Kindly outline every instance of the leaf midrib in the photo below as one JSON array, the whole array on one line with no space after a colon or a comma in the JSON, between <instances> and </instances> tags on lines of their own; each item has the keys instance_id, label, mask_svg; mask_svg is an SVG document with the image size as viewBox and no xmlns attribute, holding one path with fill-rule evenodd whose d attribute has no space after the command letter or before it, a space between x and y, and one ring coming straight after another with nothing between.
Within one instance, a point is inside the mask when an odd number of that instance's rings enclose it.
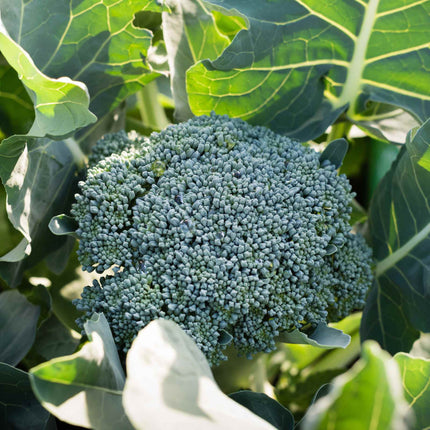
<instances>
[{"instance_id":1,"label":"leaf midrib","mask_svg":"<svg viewBox=\"0 0 430 430\"><path fill-rule=\"evenodd\" d=\"M430 222L427 224L408 241L394 252L379 262L376 267L375 274L376 277L379 277L403 258L410 253L410 251L426 238L430 233Z\"/></svg>"},{"instance_id":2,"label":"leaf midrib","mask_svg":"<svg viewBox=\"0 0 430 430\"><path fill-rule=\"evenodd\" d=\"M365 60L367 49L372 32L374 23L376 19L379 4L379 0L370 0L368 4L364 15L361 29L356 42L356 47L354 51L348 71L346 80L340 96L333 104L335 108L339 108L349 104L352 111L353 107L353 102L359 93L363 72L365 65Z\"/></svg>"}]
</instances>

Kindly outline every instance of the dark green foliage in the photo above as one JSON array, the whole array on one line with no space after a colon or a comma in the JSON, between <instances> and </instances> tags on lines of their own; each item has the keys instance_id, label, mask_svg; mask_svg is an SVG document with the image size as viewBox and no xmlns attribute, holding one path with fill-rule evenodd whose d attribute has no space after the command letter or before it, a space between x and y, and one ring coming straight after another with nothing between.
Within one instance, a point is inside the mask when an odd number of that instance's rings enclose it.
<instances>
[{"instance_id":1,"label":"dark green foliage","mask_svg":"<svg viewBox=\"0 0 430 430\"><path fill-rule=\"evenodd\" d=\"M294 418L290 411L285 408L275 400L263 393L257 393L246 390L241 391L230 394L231 398L254 413L270 423L278 430L294 430Z\"/></svg>"}]
</instances>

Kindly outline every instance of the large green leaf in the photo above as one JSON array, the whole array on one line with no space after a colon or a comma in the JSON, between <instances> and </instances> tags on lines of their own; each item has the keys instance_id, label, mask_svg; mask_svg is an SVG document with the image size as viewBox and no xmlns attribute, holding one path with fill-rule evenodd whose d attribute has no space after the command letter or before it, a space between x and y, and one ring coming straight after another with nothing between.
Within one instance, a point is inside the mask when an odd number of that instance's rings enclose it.
<instances>
[{"instance_id":1,"label":"large green leaf","mask_svg":"<svg viewBox=\"0 0 430 430\"><path fill-rule=\"evenodd\" d=\"M430 361L429 359L417 358L405 353L400 353L395 355L394 359L398 364L400 369L405 397L414 413L415 417L413 429L419 430L424 429L428 429L430 424Z\"/></svg>"},{"instance_id":2,"label":"large green leaf","mask_svg":"<svg viewBox=\"0 0 430 430\"><path fill-rule=\"evenodd\" d=\"M15 252L0 258L0 276L12 286L19 284L23 272L29 267L42 259L51 252L63 246L70 247L74 239L52 235L47 227L53 215L67 211L72 200L77 186L79 169L83 167L84 157L76 143L71 139L56 142L46 138L42 139L30 138L18 144L12 141L4 142L0 145L0 177L5 186L7 193L7 209L9 218L16 229L20 231L24 238ZM63 257L57 260L57 271L61 271L67 261L68 253L63 251ZM31 253L31 257L23 260L24 256Z\"/></svg>"},{"instance_id":3,"label":"large green leaf","mask_svg":"<svg viewBox=\"0 0 430 430\"><path fill-rule=\"evenodd\" d=\"M5 363L0 363L0 428L7 430L44 430L47 426L50 415L37 400L32 391L29 379L28 374Z\"/></svg>"},{"instance_id":4,"label":"large green leaf","mask_svg":"<svg viewBox=\"0 0 430 430\"><path fill-rule=\"evenodd\" d=\"M35 339L37 324L40 313L40 307L31 303L22 295L16 290L11 290L0 293L0 361L13 365L17 365L30 349Z\"/></svg>"},{"instance_id":5,"label":"large green leaf","mask_svg":"<svg viewBox=\"0 0 430 430\"><path fill-rule=\"evenodd\" d=\"M0 276L12 286L19 284L23 272L46 257L50 270L59 274L64 268L74 242L73 238L59 237L50 233L48 226L53 216L69 211L86 159L81 148L87 152L94 142L104 134L122 129L124 121L123 108L119 108L106 115L93 126L80 133L79 139L69 138L63 141L53 141L47 138L39 139L21 137L15 141L3 141L0 147L0 176L8 194L6 207L9 218L14 226L24 234L24 238L12 251L0 258Z\"/></svg>"},{"instance_id":6,"label":"large green leaf","mask_svg":"<svg viewBox=\"0 0 430 430\"><path fill-rule=\"evenodd\" d=\"M369 296L363 315L361 334L363 339L376 339L382 346L393 354L400 351L409 351L413 343L419 336L419 331L430 332L430 291L429 287L430 273L430 167L426 167L425 161L430 153L430 119L418 130L409 133L406 143L400 152L396 160L375 191L370 207L369 218L370 234L377 263L375 273L376 279Z\"/></svg>"},{"instance_id":7,"label":"large green leaf","mask_svg":"<svg viewBox=\"0 0 430 430\"><path fill-rule=\"evenodd\" d=\"M207 0L213 7L245 16L249 22L249 30L241 30L219 58L213 61L204 60L193 66L187 73L187 87L191 108L194 114L207 114L213 110L218 113L242 118L256 124L265 125L276 131L305 140L319 136L346 108L351 119L365 110L368 101L382 102L404 108L423 121L430 115L430 87L428 83L430 26L429 22L430 0L355 0L326 2L317 0L264 0L256 2L245 0Z\"/></svg>"},{"instance_id":8,"label":"large green leaf","mask_svg":"<svg viewBox=\"0 0 430 430\"><path fill-rule=\"evenodd\" d=\"M271 425L235 402L221 392L214 380L207 360L191 338L182 331L177 324L171 321L159 319L152 322L139 333L127 355L127 378L124 390L123 402L126 413L137 430L161 430L174 428L192 430L203 429L207 430L240 429L275 429Z\"/></svg>"},{"instance_id":9,"label":"large green leaf","mask_svg":"<svg viewBox=\"0 0 430 430\"><path fill-rule=\"evenodd\" d=\"M34 393L44 407L57 417L66 422L83 427L106 430L113 429L127 430L132 428L123 410L122 403L122 390L125 378L108 324L103 314L96 314L85 325L85 330L90 340L80 351L72 355L53 359L30 370L30 379Z\"/></svg>"},{"instance_id":10,"label":"large green leaf","mask_svg":"<svg viewBox=\"0 0 430 430\"><path fill-rule=\"evenodd\" d=\"M301 429L306 430L326 429L347 430L376 429L381 430L407 430L408 409L407 404L403 396L401 377L397 365L386 352L380 349L376 342L366 342L363 347L363 357L351 370L335 379L329 393L315 402L310 408L302 423Z\"/></svg>"},{"instance_id":11,"label":"large green leaf","mask_svg":"<svg viewBox=\"0 0 430 430\"><path fill-rule=\"evenodd\" d=\"M207 9L202 0L169 0L167 3L172 11L163 13L163 32L167 50L169 66L171 71L171 83L172 91L175 101L175 115L177 120L182 121L191 117L192 113L189 106L185 82L185 77L187 69L202 59L216 59L230 43L229 37L221 32L216 25L215 19ZM229 17L225 17L223 22L227 21Z\"/></svg>"},{"instance_id":12,"label":"large green leaf","mask_svg":"<svg viewBox=\"0 0 430 430\"><path fill-rule=\"evenodd\" d=\"M73 197L77 169L83 162L77 143L87 151L96 138L116 127L118 114L115 109L126 97L157 76L145 62L152 36L150 31L133 26L134 13L141 10L163 11L162 7L154 0L121 0L116 2L87 0L72 3L49 0L20 1L12 2L0 0L3 23L11 38L9 42L27 52L36 66L42 73L55 79L65 76L84 83L88 88L91 99L90 109L100 118L96 125L82 129L72 138L60 143L54 143L48 139L37 140L30 136L12 136L0 146L0 175L8 194L8 216L14 226L24 235L24 239L17 248L0 262L0 275L12 285L16 285L23 271L55 250L63 249L56 270L61 272L68 254L66 247L70 248L72 241L53 237L47 227L52 216L68 211ZM61 117L54 111L52 119L60 129L64 124ZM31 257L20 261L31 253ZM22 74L21 78L26 80L26 75Z\"/></svg>"},{"instance_id":13,"label":"large green leaf","mask_svg":"<svg viewBox=\"0 0 430 430\"><path fill-rule=\"evenodd\" d=\"M82 82L74 81L67 77L62 77L55 79L48 77L37 68L29 54L15 41L9 35L5 27L9 22L2 22L3 17L8 15L6 10L0 18L0 50L10 65L14 68L29 94L34 106L35 114L35 120L28 133L34 137L57 136L64 136L79 128L86 126L96 121L96 117L88 110L89 102L88 90Z\"/></svg>"},{"instance_id":14,"label":"large green leaf","mask_svg":"<svg viewBox=\"0 0 430 430\"><path fill-rule=\"evenodd\" d=\"M54 78L65 76L84 83L88 88L91 99L90 110L99 118L114 108L130 94L137 91L141 86L155 78L158 74L152 72L145 62L152 37L151 31L133 26L134 13L144 10L162 11L162 7L154 0L128 0L110 1L84 0L73 2L50 0L16 1L0 0L3 22L12 39L28 52L37 67L45 74Z\"/></svg>"}]
</instances>

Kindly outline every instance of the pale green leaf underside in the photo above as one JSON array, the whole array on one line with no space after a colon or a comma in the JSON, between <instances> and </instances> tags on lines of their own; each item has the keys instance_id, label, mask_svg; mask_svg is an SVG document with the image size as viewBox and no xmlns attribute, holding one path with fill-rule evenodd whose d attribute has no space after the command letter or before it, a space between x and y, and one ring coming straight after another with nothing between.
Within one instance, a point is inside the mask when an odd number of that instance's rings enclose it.
<instances>
[{"instance_id":1,"label":"pale green leaf underside","mask_svg":"<svg viewBox=\"0 0 430 430\"><path fill-rule=\"evenodd\" d=\"M124 389L123 402L126 413L137 430L162 430L166 429L211 430L238 429L259 430L273 430L274 427L229 398L219 389L214 380L207 360L192 339L174 322L161 319L153 321L140 331L127 355L127 379Z\"/></svg>"},{"instance_id":2,"label":"pale green leaf underside","mask_svg":"<svg viewBox=\"0 0 430 430\"><path fill-rule=\"evenodd\" d=\"M29 132L32 136L38 137L51 136L63 136L96 121L96 117L88 110L89 104L89 95L86 87L82 82L74 81L66 77L61 77L57 79L53 79L45 75L37 68L29 54L10 38L0 20L0 50L8 62L16 71L20 79L27 89L34 105L35 113L35 120Z\"/></svg>"},{"instance_id":3,"label":"pale green leaf underside","mask_svg":"<svg viewBox=\"0 0 430 430\"><path fill-rule=\"evenodd\" d=\"M319 323L312 333L308 335L296 329L291 332L285 332L281 333L277 340L289 344L306 344L325 349L338 348L346 348L350 343L352 337L340 330L330 327L323 323Z\"/></svg>"},{"instance_id":4,"label":"pale green leaf underside","mask_svg":"<svg viewBox=\"0 0 430 430\"><path fill-rule=\"evenodd\" d=\"M370 100L402 106L424 121L430 114L430 89L428 73L430 62L430 27L429 23L430 1L353 0L328 2L316 0L267 1L255 2L224 0L208 0L211 5L229 10L236 9L250 21L249 31L242 30L217 60L199 62L187 72L187 86L191 108L195 114L204 114L213 111L241 117L251 122L266 125L280 132L305 140L320 135L348 105L351 118L365 109L365 101Z\"/></svg>"},{"instance_id":5,"label":"pale green leaf underside","mask_svg":"<svg viewBox=\"0 0 430 430\"><path fill-rule=\"evenodd\" d=\"M44 407L61 420L72 424L89 428L108 430L112 429L131 430L132 428L122 408L122 389L124 382L124 376L108 324L104 316L97 314L85 324L85 329L90 341L81 348L77 353L63 357L55 358L30 370L30 380L34 393Z\"/></svg>"}]
</instances>

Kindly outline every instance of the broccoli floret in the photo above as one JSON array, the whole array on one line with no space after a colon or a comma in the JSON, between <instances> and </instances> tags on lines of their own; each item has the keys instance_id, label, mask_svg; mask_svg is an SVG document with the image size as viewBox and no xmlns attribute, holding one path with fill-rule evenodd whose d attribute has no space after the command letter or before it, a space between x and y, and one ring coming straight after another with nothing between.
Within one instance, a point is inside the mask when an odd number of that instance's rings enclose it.
<instances>
[{"instance_id":1,"label":"broccoli floret","mask_svg":"<svg viewBox=\"0 0 430 430\"><path fill-rule=\"evenodd\" d=\"M263 127L253 127L241 120L214 115L195 118L151 135L149 140L137 137L131 139L124 134L111 135L96 145L94 159L96 163L89 168L86 181L80 183L81 192L71 212L79 224L79 257L85 271L113 269L115 273L86 288L76 306L86 312L79 323L95 312L104 312L110 324L119 350L126 352L140 329L157 317L170 319L178 323L196 342L213 365L224 359L223 351L229 338L242 354L274 350L276 337L280 332L324 321L336 321L362 306L372 279L370 251L361 237L350 234L349 221L353 194L346 176L337 174L336 167L328 162L320 163L319 154L295 141L276 134Z\"/></svg>"},{"instance_id":2,"label":"broccoli floret","mask_svg":"<svg viewBox=\"0 0 430 430\"><path fill-rule=\"evenodd\" d=\"M92 167L102 160L113 154L120 154L124 151L132 152L141 150L149 145L150 145L149 141L146 137L138 135L137 133L133 131L128 134L123 130L115 133L109 133L101 138L94 147L88 161L89 166Z\"/></svg>"}]
</instances>

